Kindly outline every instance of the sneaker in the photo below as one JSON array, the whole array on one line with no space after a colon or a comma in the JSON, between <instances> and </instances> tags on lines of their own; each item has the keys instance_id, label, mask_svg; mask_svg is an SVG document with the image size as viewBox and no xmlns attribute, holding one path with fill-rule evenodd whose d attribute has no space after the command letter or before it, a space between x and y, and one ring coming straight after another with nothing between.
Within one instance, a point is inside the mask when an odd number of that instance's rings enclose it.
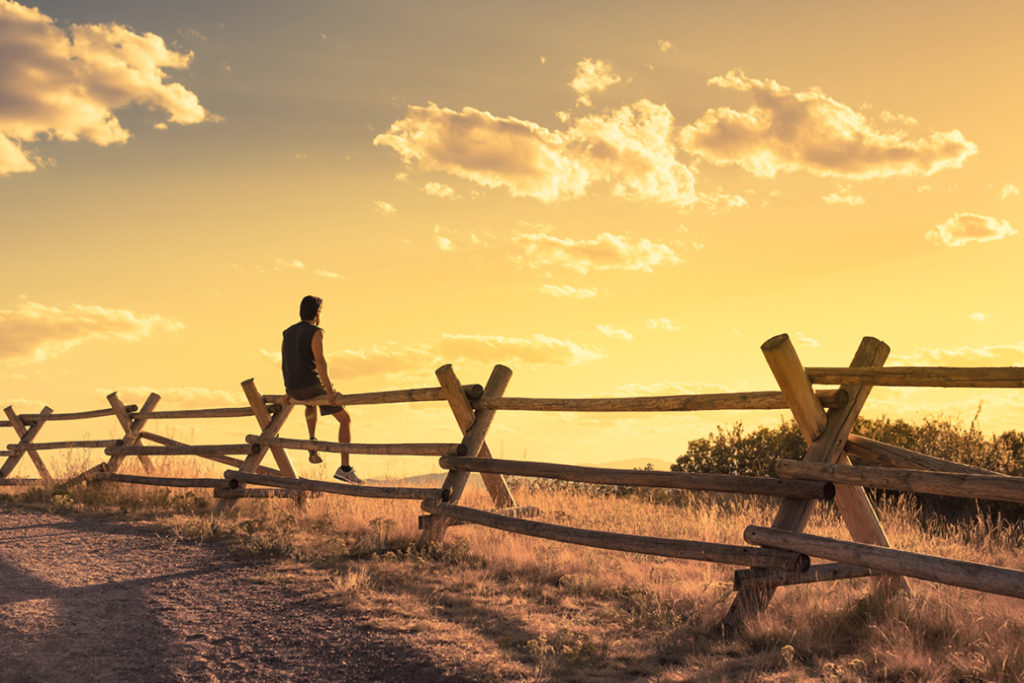
<instances>
[{"instance_id":1,"label":"sneaker","mask_svg":"<svg viewBox=\"0 0 1024 683\"><path fill-rule=\"evenodd\" d=\"M334 477L335 478L348 483L355 484L364 484L363 480L356 474L354 469L351 467L342 466L335 472Z\"/></svg>"},{"instance_id":2,"label":"sneaker","mask_svg":"<svg viewBox=\"0 0 1024 683\"><path fill-rule=\"evenodd\" d=\"M309 449L309 462L313 464L319 464L323 462L322 458L319 455L317 450ZM317 441L317 438L311 438L310 441Z\"/></svg>"}]
</instances>

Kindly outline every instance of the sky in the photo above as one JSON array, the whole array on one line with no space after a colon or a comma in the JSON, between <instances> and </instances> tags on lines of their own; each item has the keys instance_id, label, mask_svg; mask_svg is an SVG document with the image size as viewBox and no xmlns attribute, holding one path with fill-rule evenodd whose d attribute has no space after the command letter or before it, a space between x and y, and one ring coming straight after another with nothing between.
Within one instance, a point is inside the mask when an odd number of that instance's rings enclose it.
<instances>
[{"instance_id":1,"label":"sky","mask_svg":"<svg viewBox=\"0 0 1024 683\"><path fill-rule=\"evenodd\" d=\"M24 411L104 408L110 391L139 405L154 390L166 409L246 405L239 384L251 377L263 393L280 393L279 340L306 293L324 297L322 324L330 376L342 392L436 386L435 368L450 362L463 383L483 383L498 362L514 370L506 395L542 397L651 395L775 389L759 345L776 334L789 333L805 365L847 365L863 335L880 338L892 347L889 365L995 366L1024 364L1024 324L1018 314L1024 143L1019 132L1023 54L1016 36L1024 11L1018 3L608 2L476 2L50 1L31 4L0 0L0 403ZM589 464L642 458L668 463L719 424L772 425L786 415L778 411L632 415L499 413L487 440L495 456ZM916 419L935 413L977 423L988 433L1019 428L1024 398L1015 390L875 389L863 414ZM445 405L351 407L354 441L458 441L460 434ZM253 419L164 423L158 429L177 438L213 444L255 432ZM438 470L433 459L365 456L355 465L370 477ZM118 432L112 420L49 425L38 440ZM283 434L302 437L301 417L293 417Z\"/></svg>"}]
</instances>

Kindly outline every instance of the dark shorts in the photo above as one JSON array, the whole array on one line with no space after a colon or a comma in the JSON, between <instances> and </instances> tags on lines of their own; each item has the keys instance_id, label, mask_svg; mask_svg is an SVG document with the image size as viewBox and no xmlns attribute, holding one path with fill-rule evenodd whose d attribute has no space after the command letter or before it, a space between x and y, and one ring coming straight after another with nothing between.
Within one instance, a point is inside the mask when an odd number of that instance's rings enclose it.
<instances>
[{"instance_id":1,"label":"dark shorts","mask_svg":"<svg viewBox=\"0 0 1024 683\"><path fill-rule=\"evenodd\" d=\"M286 392L291 397L298 400L305 400L327 395L324 387L320 384ZM324 416L339 413L345 409L341 406L327 406L319 405L320 414Z\"/></svg>"}]
</instances>

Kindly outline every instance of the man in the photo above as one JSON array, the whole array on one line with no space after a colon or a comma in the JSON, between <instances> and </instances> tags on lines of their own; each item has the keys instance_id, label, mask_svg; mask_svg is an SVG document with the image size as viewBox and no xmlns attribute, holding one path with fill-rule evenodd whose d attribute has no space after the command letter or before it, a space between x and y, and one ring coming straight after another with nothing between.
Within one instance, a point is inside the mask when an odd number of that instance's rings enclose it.
<instances>
[{"instance_id":1,"label":"man","mask_svg":"<svg viewBox=\"0 0 1024 683\"><path fill-rule=\"evenodd\" d=\"M282 354L282 370L287 394L294 399L305 400L321 396L327 396L333 399L337 396L328 375L323 350L323 330L319 327L322 304L322 298L306 295L300 303L300 322L283 331ZM350 416L342 406L319 406L321 415L333 415L339 422L339 442L351 443ZM341 465L333 477L354 484L363 484L349 463L349 453L342 452ZM310 439L316 441L317 406L306 405L305 416ZM312 464L323 462L316 449L310 449L308 458Z\"/></svg>"}]
</instances>

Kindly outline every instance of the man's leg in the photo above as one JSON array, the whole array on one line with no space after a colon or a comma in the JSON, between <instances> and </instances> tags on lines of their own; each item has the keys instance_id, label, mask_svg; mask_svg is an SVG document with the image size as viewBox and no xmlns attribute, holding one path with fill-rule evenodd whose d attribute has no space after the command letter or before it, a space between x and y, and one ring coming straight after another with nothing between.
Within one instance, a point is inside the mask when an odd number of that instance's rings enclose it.
<instances>
[{"instance_id":1,"label":"man's leg","mask_svg":"<svg viewBox=\"0 0 1024 683\"><path fill-rule=\"evenodd\" d=\"M350 465L349 456L348 452L341 452L341 466L335 474L335 478L352 483L357 484L363 483L362 479L357 476L354 470ZM339 421L339 443L351 443L351 420L346 410L342 409L339 413L334 413L334 417Z\"/></svg>"},{"instance_id":2,"label":"man's leg","mask_svg":"<svg viewBox=\"0 0 1024 683\"><path fill-rule=\"evenodd\" d=\"M317 420L317 407L312 405L307 405L305 408L305 417L310 440L315 440L315 436ZM311 449L309 452L309 461L314 464L323 462L316 450Z\"/></svg>"}]
</instances>

